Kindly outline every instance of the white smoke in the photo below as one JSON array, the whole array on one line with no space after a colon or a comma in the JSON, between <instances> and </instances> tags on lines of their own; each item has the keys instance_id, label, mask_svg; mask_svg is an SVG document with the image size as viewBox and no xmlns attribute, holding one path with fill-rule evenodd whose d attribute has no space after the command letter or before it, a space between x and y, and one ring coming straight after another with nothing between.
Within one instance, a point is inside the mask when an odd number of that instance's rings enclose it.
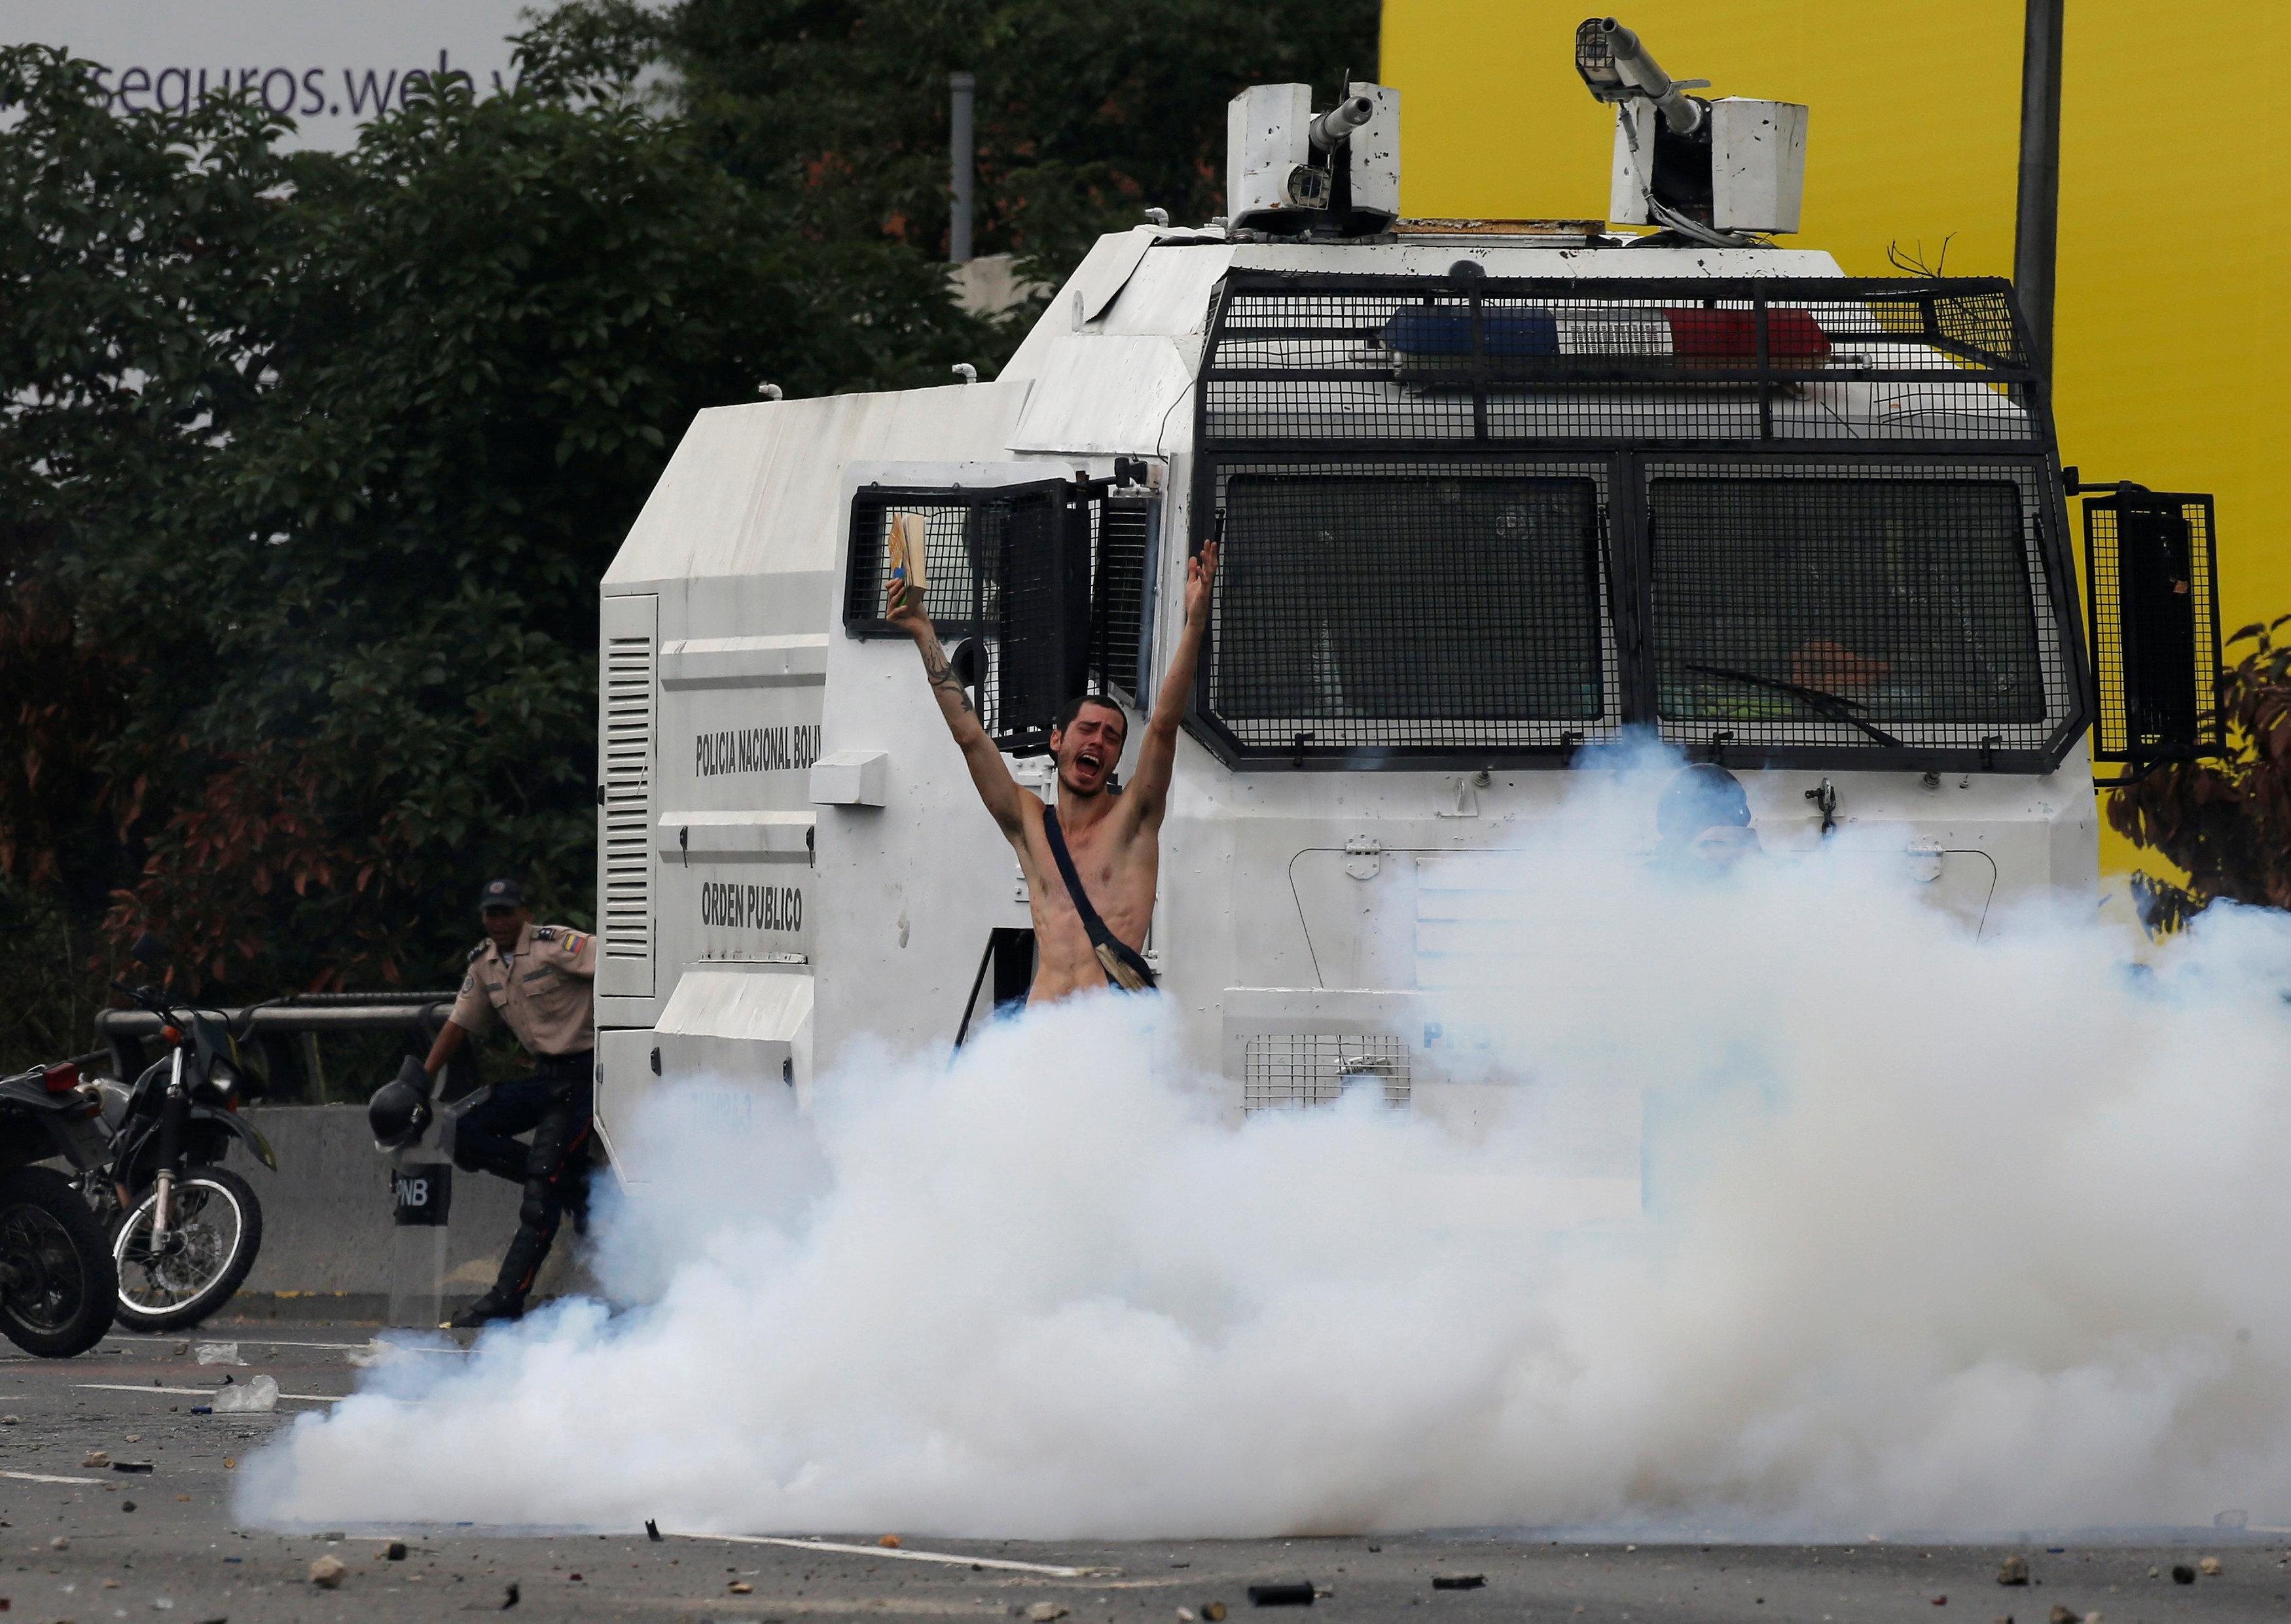
<instances>
[{"instance_id":1,"label":"white smoke","mask_svg":"<svg viewBox=\"0 0 2291 1624\"><path fill-rule=\"evenodd\" d=\"M1582 776L1572 813L1525 838L1441 1014L1515 1108L1470 1130L1359 1100L1220 1125L1217 1082L1179 1073L1155 1002L1100 995L993 1027L960 1057L872 1050L819 1081L809 1114L766 1089L752 1132L723 1131L720 1089L668 1090L647 1118L648 1156L676 1173L606 1224L597 1267L624 1311L577 1302L488 1336L473 1359L388 1366L329 1416L303 1416L245 1473L241 1515L272 1524L430 1520L727 1532L872 1531L1018 1537L1242 1535L1460 1525L1688 1527L1779 1536L2204 1523L2223 1508L2291 1512L2291 1185L2279 1167L2291 1141L2291 920L2222 906L2141 968L2126 939L2036 910L1973 932L1922 901L1902 864L1829 847L1685 879L1631 850L1659 779ZM1569 1201L1644 1170L1644 1218L1584 1217Z\"/></svg>"}]
</instances>

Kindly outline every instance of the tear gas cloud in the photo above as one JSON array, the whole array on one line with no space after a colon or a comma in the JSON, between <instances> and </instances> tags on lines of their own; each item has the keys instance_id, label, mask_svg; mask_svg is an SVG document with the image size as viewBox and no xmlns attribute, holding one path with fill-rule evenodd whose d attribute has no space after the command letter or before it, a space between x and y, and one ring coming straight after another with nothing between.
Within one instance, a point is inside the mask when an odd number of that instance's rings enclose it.
<instances>
[{"instance_id":1,"label":"tear gas cloud","mask_svg":"<svg viewBox=\"0 0 2291 1624\"><path fill-rule=\"evenodd\" d=\"M642 1123L645 1158L669 1173L603 1223L595 1268L620 1310L579 1300L489 1336L468 1362L414 1359L369 1373L360 1396L297 1422L245 1473L241 1515L271 1523L441 1520L746 1532L881 1531L1015 1537L1241 1535L1468 1525L1709 1529L1745 1537L2205 1523L2223 1507L2291 1511L2291 1305L2279 1285L2290 1232L2290 921L2222 906L2136 970L2127 937L2040 906L1990 921L1983 939L1920 896L1900 856L1828 847L1684 880L1632 849L1663 775L1574 775L1569 809L1485 872L1469 943L1436 998L1455 1069L1508 1080L1471 1122L1356 1101L1220 1122L1218 1083L1181 1071L1166 1009L1109 994L998 1024L960 1057L864 1049L819 1081L808 1113L776 1088L754 1095L755 1132L725 1131L726 1089L665 1089Z\"/></svg>"}]
</instances>

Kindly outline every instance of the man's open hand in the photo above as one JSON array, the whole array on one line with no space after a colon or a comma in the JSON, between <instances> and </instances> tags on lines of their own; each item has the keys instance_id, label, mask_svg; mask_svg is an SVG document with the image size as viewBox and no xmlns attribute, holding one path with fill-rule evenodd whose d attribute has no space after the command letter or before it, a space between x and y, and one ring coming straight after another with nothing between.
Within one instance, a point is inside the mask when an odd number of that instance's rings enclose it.
<instances>
[{"instance_id":1,"label":"man's open hand","mask_svg":"<svg viewBox=\"0 0 2291 1624\"><path fill-rule=\"evenodd\" d=\"M1213 583L1218 558L1218 543L1213 540L1189 559L1185 599L1186 615L1190 623L1206 625L1212 599Z\"/></svg>"}]
</instances>

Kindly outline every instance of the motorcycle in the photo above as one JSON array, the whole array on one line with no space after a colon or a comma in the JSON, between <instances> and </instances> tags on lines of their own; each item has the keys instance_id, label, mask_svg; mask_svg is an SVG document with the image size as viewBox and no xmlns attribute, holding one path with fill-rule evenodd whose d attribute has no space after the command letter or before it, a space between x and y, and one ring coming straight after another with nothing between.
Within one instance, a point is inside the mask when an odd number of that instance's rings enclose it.
<instances>
[{"instance_id":1,"label":"motorcycle","mask_svg":"<svg viewBox=\"0 0 2291 1624\"><path fill-rule=\"evenodd\" d=\"M0 1334L36 1357L69 1357L96 1344L113 1325L119 1283L104 1224L64 1173L35 1163L60 1156L84 1174L105 1164L109 1143L100 1122L100 1104L93 1086L83 1081L78 1062L64 1062L0 1079Z\"/></svg>"},{"instance_id":2,"label":"motorcycle","mask_svg":"<svg viewBox=\"0 0 2291 1624\"><path fill-rule=\"evenodd\" d=\"M140 1331L180 1331L197 1324L231 1298L254 1264L261 1242L263 1215L247 1181L220 1165L233 1138L243 1143L267 1169L277 1170L276 1154L261 1133L237 1114L245 1081L232 1057L237 1036L221 1018L192 1009L179 1012L159 987L115 985L157 1019L171 1052L127 1085L108 1081L100 1084L111 1143L108 1166L82 1174L79 1186L90 1203L109 1220L119 1323ZM165 961L165 948L147 931L130 952L149 969Z\"/></svg>"}]
</instances>

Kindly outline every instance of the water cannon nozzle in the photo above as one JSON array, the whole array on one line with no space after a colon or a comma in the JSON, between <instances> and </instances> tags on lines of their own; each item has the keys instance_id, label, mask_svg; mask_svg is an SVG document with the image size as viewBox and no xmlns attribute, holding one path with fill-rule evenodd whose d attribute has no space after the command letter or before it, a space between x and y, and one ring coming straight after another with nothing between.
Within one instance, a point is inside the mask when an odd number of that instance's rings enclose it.
<instances>
[{"instance_id":1,"label":"water cannon nozzle","mask_svg":"<svg viewBox=\"0 0 2291 1624\"><path fill-rule=\"evenodd\" d=\"M1369 122L1375 111L1375 101L1368 95L1355 95L1339 101L1337 106L1314 118L1308 128L1310 142L1314 150L1328 152L1346 146L1353 132Z\"/></svg>"},{"instance_id":2,"label":"water cannon nozzle","mask_svg":"<svg viewBox=\"0 0 2291 1624\"><path fill-rule=\"evenodd\" d=\"M1655 103L1675 134L1690 136L1701 127L1705 117L1703 108L1685 92L1708 81L1674 81L1652 57L1640 36L1612 17L1588 19L1577 28L1576 67L1594 95L1602 101L1619 102L1642 96Z\"/></svg>"}]
</instances>

